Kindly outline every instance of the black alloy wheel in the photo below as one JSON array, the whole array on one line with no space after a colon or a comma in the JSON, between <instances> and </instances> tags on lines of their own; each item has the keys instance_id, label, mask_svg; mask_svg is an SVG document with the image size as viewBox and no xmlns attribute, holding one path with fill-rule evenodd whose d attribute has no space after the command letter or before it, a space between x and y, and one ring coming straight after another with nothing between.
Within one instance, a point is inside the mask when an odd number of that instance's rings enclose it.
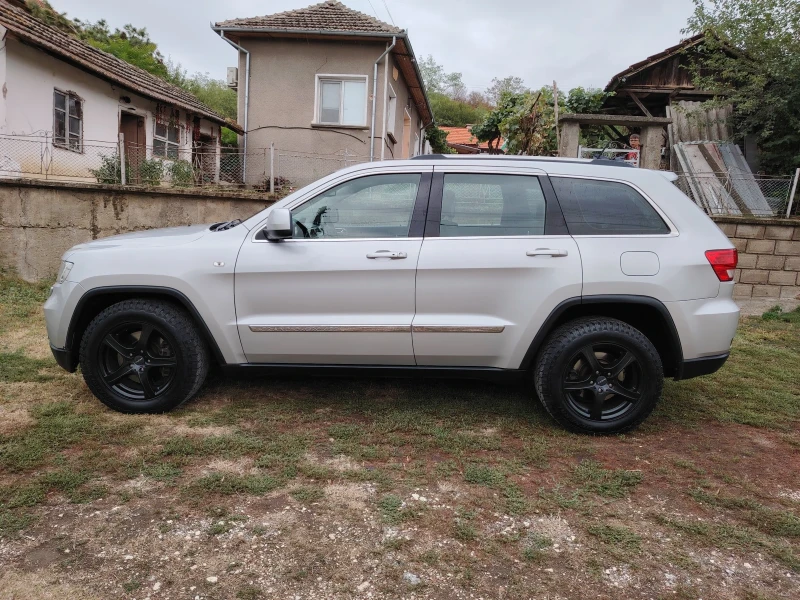
<instances>
[{"instance_id":1,"label":"black alloy wheel","mask_svg":"<svg viewBox=\"0 0 800 600\"><path fill-rule=\"evenodd\" d=\"M620 418L634 409L637 402L641 400L642 369L634 354L621 345L610 343L590 343L583 347L568 361L562 384L568 407L579 417L596 421L606 421Z\"/></svg>"},{"instance_id":2,"label":"black alloy wheel","mask_svg":"<svg viewBox=\"0 0 800 600\"><path fill-rule=\"evenodd\" d=\"M81 370L88 387L98 399L112 409L127 413L159 413L168 411L180 405L196 394L206 377L210 360L207 346L196 323L188 313L179 306L166 300L139 298L116 303L103 310L91 320L81 338L80 351Z\"/></svg>"},{"instance_id":3,"label":"black alloy wheel","mask_svg":"<svg viewBox=\"0 0 800 600\"><path fill-rule=\"evenodd\" d=\"M585 317L564 324L550 335L540 351L534 371L534 381L537 394L548 413L565 428L578 432L606 434L624 432L637 426L652 412L661 396L663 385L663 368L660 355L652 343L641 331L622 321L604 317Z\"/></svg>"},{"instance_id":4,"label":"black alloy wheel","mask_svg":"<svg viewBox=\"0 0 800 600\"><path fill-rule=\"evenodd\" d=\"M147 322L125 323L116 327L106 334L99 349L98 363L103 382L119 395L135 401L150 400L166 393L174 382L178 364L178 359L174 350L174 344L166 334Z\"/></svg>"}]
</instances>

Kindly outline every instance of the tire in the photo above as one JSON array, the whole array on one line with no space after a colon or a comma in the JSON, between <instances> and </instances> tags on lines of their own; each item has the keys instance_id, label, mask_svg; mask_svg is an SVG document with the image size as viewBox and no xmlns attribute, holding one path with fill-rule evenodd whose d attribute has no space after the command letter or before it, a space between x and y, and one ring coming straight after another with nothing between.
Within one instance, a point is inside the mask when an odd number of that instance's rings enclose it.
<instances>
[{"instance_id":1,"label":"tire","mask_svg":"<svg viewBox=\"0 0 800 600\"><path fill-rule=\"evenodd\" d=\"M659 354L648 338L638 330L619 320L600 317L576 319L560 327L549 336L538 356L534 372L535 388L542 403L549 414L566 429L579 433L608 434L621 433L635 428L650 415L660 398L663 390L663 368Z\"/></svg>"},{"instance_id":2,"label":"tire","mask_svg":"<svg viewBox=\"0 0 800 600\"><path fill-rule=\"evenodd\" d=\"M207 347L191 317L180 308L167 302L147 299L133 299L120 302L105 309L91 321L82 337L80 347L80 365L85 382L94 395L108 407L123 413L162 413L174 409L194 396L204 382L209 366L209 355Z\"/></svg>"}]
</instances>

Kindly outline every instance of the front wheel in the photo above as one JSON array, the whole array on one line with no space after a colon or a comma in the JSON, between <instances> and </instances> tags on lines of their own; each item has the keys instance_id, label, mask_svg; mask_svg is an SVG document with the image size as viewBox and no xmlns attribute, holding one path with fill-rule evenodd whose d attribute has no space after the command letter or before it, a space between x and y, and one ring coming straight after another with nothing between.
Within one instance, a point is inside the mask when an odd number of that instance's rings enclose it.
<instances>
[{"instance_id":1,"label":"front wheel","mask_svg":"<svg viewBox=\"0 0 800 600\"><path fill-rule=\"evenodd\" d=\"M196 393L204 381L209 365L208 351L191 318L181 309L167 302L147 299L125 300L106 308L91 321L82 338L80 348L80 364L84 379L94 395L110 408L124 413L160 413L173 409L189 399Z\"/></svg>"},{"instance_id":2,"label":"front wheel","mask_svg":"<svg viewBox=\"0 0 800 600\"><path fill-rule=\"evenodd\" d=\"M636 427L651 413L661 396L663 385L663 369L660 357L650 340L638 330L625 323L615 319L597 317L580 319L561 326L547 340L538 358L534 375L536 389L542 403L550 415L563 426L573 431L588 433L620 433Z\"/></svg>"}]
</instances>

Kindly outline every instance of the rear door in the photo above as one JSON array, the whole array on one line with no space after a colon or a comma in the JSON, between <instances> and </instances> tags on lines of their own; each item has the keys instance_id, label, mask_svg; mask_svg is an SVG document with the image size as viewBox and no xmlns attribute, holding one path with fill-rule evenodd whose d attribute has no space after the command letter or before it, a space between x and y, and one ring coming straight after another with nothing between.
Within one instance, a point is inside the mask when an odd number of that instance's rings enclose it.
<instances>
[{"instance_id":1,"label":"rear door","mask_svg":"<svg viewBox=\"0 0 800 600\"><path fill-rule=\"evenodd\" d=\"M581 258L575 241L568 235L562 214L548 179L543 172L521 171L511 169L435 167L427 222L417 270L416 309L412 331L415 356L417 365L440 366L518 368L536 333L554 308L563 300L581 296Z\"/></svg>"}]
</instances>

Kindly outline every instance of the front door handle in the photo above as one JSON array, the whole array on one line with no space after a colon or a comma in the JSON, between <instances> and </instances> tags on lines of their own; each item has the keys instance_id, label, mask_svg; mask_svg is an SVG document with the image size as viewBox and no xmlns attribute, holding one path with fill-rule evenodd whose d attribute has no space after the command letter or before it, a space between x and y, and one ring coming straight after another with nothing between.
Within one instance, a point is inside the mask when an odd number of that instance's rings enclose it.
<instances>
[{"instance_id":1,"label":"front door handle","mask_svg":"<svg viewBox=\"0 0 800 600\"><path fill-rule=\"evenodd\" d=\"M564 257L568 256L568 251L564 249L537 248L537 249L531 251L527 251L526 255L531 257L536 256Z\"/></svg>"},{"instance_id":2,"label":"front door handle","mask_svg":"<svg viewBox=\"0 0 800 600\"><path fill-rule=\"evenodd\" d=\"M403 259L407 258L407 253L403 252L396 252L388 250L380 250L373 253L369 253L366 255L368 259L374 259L387 258L392 260Z\"/></svg>"}]
</instances>

